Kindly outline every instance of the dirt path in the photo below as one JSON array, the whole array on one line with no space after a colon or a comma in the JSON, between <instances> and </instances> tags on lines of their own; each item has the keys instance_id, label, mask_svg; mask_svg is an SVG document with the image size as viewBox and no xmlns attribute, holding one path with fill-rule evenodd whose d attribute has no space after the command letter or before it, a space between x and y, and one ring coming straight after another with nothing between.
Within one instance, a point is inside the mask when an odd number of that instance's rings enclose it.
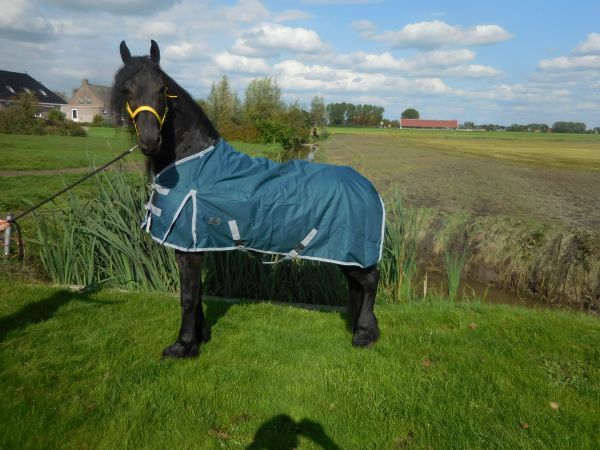
<instances>
[{"instance_id":1,"label":"dirt path","mask_svg":"<svg viewBox=\"0 0 600 450\"><path fill-rule=\"evenodd\" d=\"M36 176L48 176L74 174L85 174L91 172L93 169L88 166L84 167L70 168L35 170L16 170L0 171L0 177L13 177ZM144 162L130 162L119 166L129 171L132 170L144 170ZM106 170L112 170L110 168Z\"/></svg>"},{"instance_id":2,"label":"dirt path","mask_svg":"<svg viewBox=\"0 0 600 450\"><path fill-rule=\"evenodd\" d=\"M369 177L383 193L394 185L409 203L450 212L466 212L479 215L506 215L521 218L528 218L543 222L558 222L569 226L573 225L597 231L600 230L600 172L577 169L559 169L482 156L431 149L415 148L402 142L399 138L371 135L335 135L323 144L329 162L351 165Z\"/></svg>"}]
</instances>

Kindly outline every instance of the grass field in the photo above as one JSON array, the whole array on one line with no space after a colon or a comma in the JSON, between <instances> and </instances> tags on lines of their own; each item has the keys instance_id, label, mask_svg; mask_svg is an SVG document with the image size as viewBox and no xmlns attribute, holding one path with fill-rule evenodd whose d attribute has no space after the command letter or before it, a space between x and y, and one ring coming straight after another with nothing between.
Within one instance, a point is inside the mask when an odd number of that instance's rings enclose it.
<instances>
[{"instance_id":1,"label":"grass field","mask_svg":"<svg viewBox=\"0 0 600 450\"><path fill-rule=\"evenodd\" d=\"M597 318L578 313L438 302L377 306L382 338L371 350L352 349L344 316L337 312L310 311L268 304L233 304L206 301L207 318L213 326L213 337L195 361L160 361L160 350L175 338L180 310L176 296L103 291L93 294L78 294L52 287L20 284L0 279L0 447L8 449L94 448L101 449L163 449L270 448L274 449L521 448L598 448L600 420L600 325Z\"/></svg>"},{"instance_id":2,"label":"grass field","mask_svg":"<svg viewBox=\"0 0 600 450\"><path fill-rule=\"evenodd\" d=\"M519 218L581 226L596 230L600 229L600 136L591 134L573 134L402 130L330 128L333 137L321 144L329 161L352 165L371 178L383 192L395 183L404 192L409 203L449 212L464 212L482 215L507 215Z\"/></svg>"},{"instance_id":3,"label":"grass field","mask_svg":"<svg viewBox=\"0 0 600 450\"><path fill-rule=\"evenodd\" d=\"M95 167L107 162L135 144L129 132L123 129L89 127L88 137L50 136L32 136L0 134L0 217L5 217L7 213L25 209L29 202L36 203L48 197L68 184L76 180ZM280 144L259 144L232 142L235 147L253 156L266 156L276 159L282 150ZM126 157L125 162L132 163L131 168L143 168L144 155L136 151ZM76 171L79 175L71 174Z\"/></svg>"}]
</instances>

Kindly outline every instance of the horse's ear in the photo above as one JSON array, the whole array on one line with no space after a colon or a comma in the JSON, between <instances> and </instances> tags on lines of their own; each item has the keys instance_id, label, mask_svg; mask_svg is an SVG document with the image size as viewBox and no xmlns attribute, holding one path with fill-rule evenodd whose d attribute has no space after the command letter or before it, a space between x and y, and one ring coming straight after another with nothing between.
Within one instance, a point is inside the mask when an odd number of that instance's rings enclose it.
<instances>
[{"instance_id":1,"label":"horse's ear","mask_svg":"<svg viewBox=\"0 0 600 450\"><path fill-rule=\"evenodd\" d=\"M151 40L150 57L152 61L153 62L157 65L159 65L160 59L160 52L158 44L153 40Z\"/></svg>"},{"instance_id":2,"label":"horse's ear","mask_svg":"<svg viewBox=\"0 0 600 450\"><path fill-rule=\"evenodd\" d=\"M127 63L131 58L131 54L124 40L123 40L120 45L120 53L123 63Z\"/></svg>"}]
</instances>

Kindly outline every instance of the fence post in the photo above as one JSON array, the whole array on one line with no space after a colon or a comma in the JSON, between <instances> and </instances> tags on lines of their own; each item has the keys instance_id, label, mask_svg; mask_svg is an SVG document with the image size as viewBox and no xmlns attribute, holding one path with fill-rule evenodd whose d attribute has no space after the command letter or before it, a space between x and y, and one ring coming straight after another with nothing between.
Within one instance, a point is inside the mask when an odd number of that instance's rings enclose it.
<instances>
[{"instance_id":1,"label":"fence post","mask_svg":"<svg viewBox=\"0 0 600 450\"><path fill-rule=\"evenodd\" d=\"M10 255L10 245L12 230L12 226L9 226L8 228L4 230L4 256L6 257ZM13 219L13 215L8 215L6 219L9 223Z\"/></svg>"}]
</instances>

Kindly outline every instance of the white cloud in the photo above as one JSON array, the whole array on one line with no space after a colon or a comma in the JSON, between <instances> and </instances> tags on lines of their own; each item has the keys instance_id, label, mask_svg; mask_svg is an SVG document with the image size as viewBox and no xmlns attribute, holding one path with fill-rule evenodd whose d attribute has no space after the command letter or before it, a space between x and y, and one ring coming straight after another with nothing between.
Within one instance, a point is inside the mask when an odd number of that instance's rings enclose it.
<instances>
[{"instance_id":1,"label":"white cloud","mask_svg":"<svg viewBox=\"0 0 600 450\"><path fill-rule=\"evenodd\" d=\"M435 20L433 21L421 22L405 25L401 30L393 31L385 31L378 34L364 22L358 24L359 30L364 37L383 42L394 48L414 48L425 50L456 46L484 45L497 43L508 39L513 36L498 25L478 25L466 28L450 25L443 21Z\"/></svg>"},{"instance_id":2,"label":"white cloud","mask_svg":"<svg viewBox=\"0 0 600 450\"><path fill-rule=\"evenodd\" d=\"M59 6L71 10L75 10L89 12L106 12L116 14L129 14L139 16L147 16L155 14L159 11L171 8L177 1L177 0L82 0L52 0L53 6Z\"/></svg>"},{"instance_id":3,"label":"white cloud","mask_svg":"<svg viewBox=\"0 0 600 450\"><path fill-rule=\"evenodd\" d=\"M283 22L299 20L308 19L312 17L310 13L300 10L294 9L285 10L280 12L273 15L273 22Z\"/></svg>"},{"instance_id":4,"label":"white cloud","mask_svg":"<svg viewBox=\"0 0 600 450\"><path fill-rule=\"evenodd\" d=\"M307 65L297 60L286 60L274 66L276 77L282 88L295 92L299 91L344 92L383 92L406 91L417 92L423 95L447 94L452 91L440 78L408 78L396 76L391 76L381 73L369 73L346 69L341 69L324 65Z\"/></svg>"},{"instance_id":5,"label":"white cloud","mask_svg":"<svg viewBox=\"0 0 600 450\"><path fill-rule=\"evenodd\" d=\"M260 58L253 58L245 56L232 54L228 52L222 52L215 56L214 60L217 66L222 70L227 72L240 73L260 74L261 75L270 73L270 67L264 59Z\"/></svg>"},{"instance_id":6,"label":"white cloud","mask_svg":"<svg viewBox=\"0 0 600 450\"><path fill-rule=\"evenodd\" d=\"M41 41L53 37L53 28L50 22L44 17L36 3L30 0L16 0L2 3L0 18L0 35L19 40L36 41Z\"/></svg>"},{"instance_id":7,"label":"white cloud","mask_svg":"<svg viewBox=\"0 0 600 450\"><path fill-rule=\"evenodd\" d=\"M267 19L270 14L269 12L259 0L240 0L237 4L231 7L222 7L221 9L224 13L225 18L229 21L243 23L252 23Z\"/></svg>"},{"instance_id":8,"label":"white cloud","mask_svg":"<svg viewBox=\"0 0 600 450\"><path fill-rule=\"evenodd\" d=\"M587 55L591 54L600 55L600 33L593 32L588 34L586 40L582 42L574 49L574 53L577 54Z\"/></svg>"},{"instance_id":9,"label":"white cloud","mask_svg":"<svg viewBox=\"0 0 600 450\"><path fill-rule=\"evenodd\" d=\"M587 55L583 56L563 56L548 60L541 60L538 64L538 68L543 71L551 72L556 71L572 71L593 69L595 70L600 69L600 55Z\"/></svg>"},{"instance_id":10,"label":"white cloud","mask_svg":"<svg viewBox=\"0 0 600 450\"><path fill-rule=\"evenodd\" d=\"M320 39L318 35L315 31L299 27L294 28L271 23L264 23L246 32L235 41L231 51L236 54L248 56L276 56L282 52L303 53L314 54L323 52L327 47Z\"/></svg>"},{"instance_id":11,"label":"white cloud","mask_svg":"<svg viewBox=\"0 0 600 450\"><path fill-rule=\"evenodd\" d=\"M163 53L166 58L170 60L189 60L191 59L205 56L209 52L209 47L204 44L197 44L186 41L182 41L175 44L167 45Z\"/></svg>"},{"instance_id":12,"label":"white cloud","mask_svg":"<svg viewBox=\"0 0 600 450\"><path fill-rule=\"evenodd\" d=\"M378 71L400 73L406 76L415 77L433 77L472 78L495 77L500 75L500 71L490 66L471 64L463 64L475 59L475 52L465 49L457 50L439 50L419 53L410 58L396 58L390 53L373 54L360 51L334 56L330 62L341 67L374 72Z\"/></svg>"}]
</instances>

